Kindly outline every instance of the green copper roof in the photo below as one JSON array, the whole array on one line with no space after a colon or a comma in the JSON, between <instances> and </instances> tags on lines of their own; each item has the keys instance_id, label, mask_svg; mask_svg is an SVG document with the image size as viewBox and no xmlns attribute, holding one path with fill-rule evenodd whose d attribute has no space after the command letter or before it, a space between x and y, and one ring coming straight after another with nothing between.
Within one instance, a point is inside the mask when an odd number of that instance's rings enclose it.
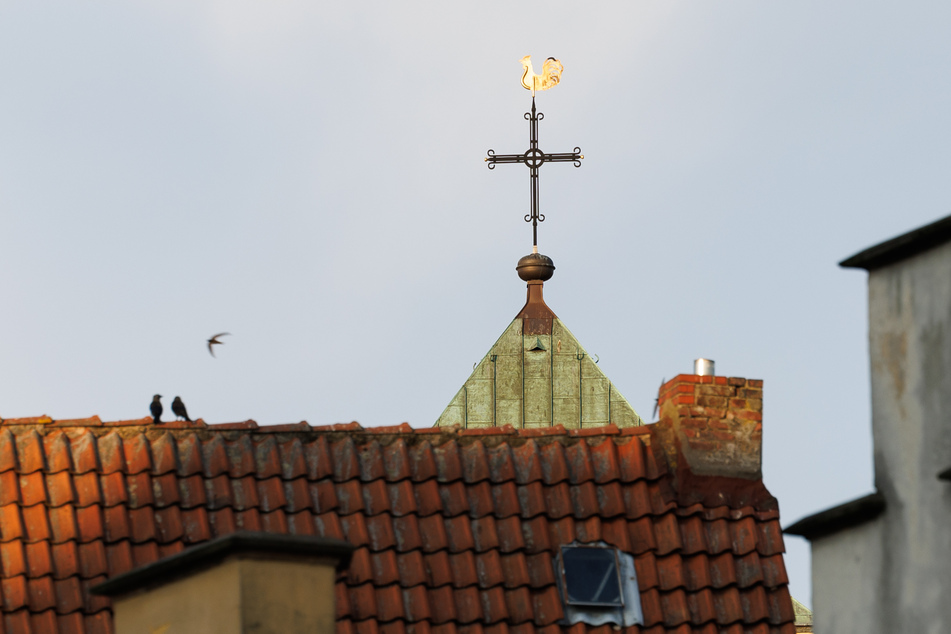
<instances>
[{"instance_id":1,"label":"green copper roof","mask_svg":"<svg viewBox=\"0 0 951 634\"><path fill-rule=\"evenodd\" d=\"M546 427L561 425L569 429L585 428L610 424L625 427L642 425L643 421L574 336L543 302L541 282L529 282L529 301L477 366L436 422L437 426L460 425L466 427L481 427L511 425L517 428Z\"/></svg>"},{"instance_id":2,"label":"green copper roof","mask_svg":"<svg viewBox=\"0 0 951 634\"><path fill-rule=\"evenodd\" d=\"M813 625L813 614L806 606L794 598L792 598L792 602L795 616L795 626L809 626Z\"/></svg>"}]
</instances>

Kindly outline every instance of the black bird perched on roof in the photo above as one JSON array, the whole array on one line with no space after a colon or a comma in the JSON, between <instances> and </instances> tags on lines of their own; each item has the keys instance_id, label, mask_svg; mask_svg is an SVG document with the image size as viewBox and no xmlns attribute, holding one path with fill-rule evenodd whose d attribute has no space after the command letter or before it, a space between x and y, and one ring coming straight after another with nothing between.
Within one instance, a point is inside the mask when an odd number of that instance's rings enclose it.
<instances>
[{"instance_id":1,"label":"black bird perched on roof","mask_svg":"<svg viewBox=\"0 0 951 634\"><path fill-rule=\"evenodd\" d=\"M175 396L171 406L173 412L177 418L184 418L187 422L192 422L188 416L186 408L183 402L179 396Z\"/></svg>"},{"instance_id":2,"label":"black bird perched on roof","mask_svg":"<svg viewBox=\"0 0 951 634\"><path fill-rule=\"evenodd\" d=\"M160 418L163 411L163 406L160 401L161 395L157 394L153 396L152 401L150 405L150 410L153 417L153 422L157 424L161 422Z\"/></svg>"},{"instance_id":3,"label":"black bird perched on roof","mask_svg":"<svg viewBox=\"0 0 951 634\"><path fill-rule=\"evenodd\" d=\"M210 338L207 341L208 350L213 357L215 357L213 345L221 345L224 343L218 340L219 337L230 335L231 334L227 332L223 332L214 335Z\"/></svg>"}]
</instances>

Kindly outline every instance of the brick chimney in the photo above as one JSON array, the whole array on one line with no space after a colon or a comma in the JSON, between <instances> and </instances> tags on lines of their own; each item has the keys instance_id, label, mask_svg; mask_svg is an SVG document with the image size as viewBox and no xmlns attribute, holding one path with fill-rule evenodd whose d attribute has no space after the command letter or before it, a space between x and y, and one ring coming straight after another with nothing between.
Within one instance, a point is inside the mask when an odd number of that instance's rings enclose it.
<instances>
[{"instance_id":1,"label":"brick chimney","mask_svg":"<svg viewBox=\"0 0 951 634\"><path fill-rule=\"evenodd\" d=\"M666 447L668 464L675 468L682 498L715 503L715 495L710 476L715 477L719 486L749 490L750 501L766 491L761 485L762 413L762 380L733 377L681 374L661 386L658 396L659 419L655 433L664 437L668 442L657 444Z\"/></svg>"}]
</instances>

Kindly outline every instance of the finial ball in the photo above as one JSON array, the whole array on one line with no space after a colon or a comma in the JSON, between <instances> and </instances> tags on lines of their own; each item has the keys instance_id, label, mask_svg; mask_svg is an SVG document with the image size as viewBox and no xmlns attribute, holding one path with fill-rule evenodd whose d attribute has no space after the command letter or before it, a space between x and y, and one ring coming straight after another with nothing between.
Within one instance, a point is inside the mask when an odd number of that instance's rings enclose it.
<instances>
[{"instance_id":1,"label":"finial ball","mask_svg":"<svg viewBox=\"0 0 951 634\"><path fill-rule=\"evenodd\" d=\"M547 281L552 277L555 269L553 262L550 257L537 253L532 253L521 258L518 262L516 269L519 276L523 281Z\"/></svg>"}]
</instances>

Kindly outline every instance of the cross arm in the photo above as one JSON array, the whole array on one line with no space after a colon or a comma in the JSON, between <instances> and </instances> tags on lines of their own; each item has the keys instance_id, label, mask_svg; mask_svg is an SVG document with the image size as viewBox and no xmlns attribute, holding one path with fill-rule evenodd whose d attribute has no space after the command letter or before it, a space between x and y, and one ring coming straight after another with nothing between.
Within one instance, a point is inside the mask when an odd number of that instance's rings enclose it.
<instances>
[{"instance_id":1,"label":"cross arm","mask_svg":"<svg viewBox=\"0 0 951 634\"><path fill-rule=\"evenodd\" d=\"M526 160L524 154L503 154L497 155L492 149L488 150L488 155L484 160L488 165L489 169L494 169L495 164L506 163L525 163Z\"/></svg>"},{"instance_id":2,"label":"cross arm","mask_svg":"<svg viewBox=\"0 0 951 634\"><path fill-rule=\"evenodd\" d=\"M542 154L542 162L573 162L575 167L580 167L581 162L584 158L580 148L576 147L572 153L560 153Z\"/></svg>"}]
</instances>

